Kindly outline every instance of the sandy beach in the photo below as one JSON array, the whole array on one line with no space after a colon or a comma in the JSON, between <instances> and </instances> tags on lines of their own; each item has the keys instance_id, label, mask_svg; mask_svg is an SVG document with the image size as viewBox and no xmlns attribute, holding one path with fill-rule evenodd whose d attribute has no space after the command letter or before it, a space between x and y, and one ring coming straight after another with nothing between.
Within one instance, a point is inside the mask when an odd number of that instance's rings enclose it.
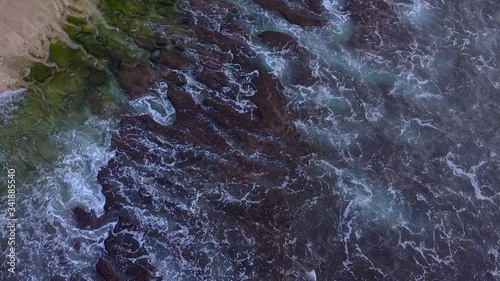
<instances>
[{"instance_id":1,"label":"sandy beach","mask_svg":"<svg viewBox=\"0 0 500 281\"><path fill-rule=\"evenodd\" d=\"M54 37L61 35L62 27L61 29L60 21L68 11L81 11L90 1L66 0L61 1L53 0L4 0L0 2L0 92L19 87L19 83L26 72L27 62L34 59L42 59L47 56L48 40L49 36Z\"/></svg>"}]
</instances>

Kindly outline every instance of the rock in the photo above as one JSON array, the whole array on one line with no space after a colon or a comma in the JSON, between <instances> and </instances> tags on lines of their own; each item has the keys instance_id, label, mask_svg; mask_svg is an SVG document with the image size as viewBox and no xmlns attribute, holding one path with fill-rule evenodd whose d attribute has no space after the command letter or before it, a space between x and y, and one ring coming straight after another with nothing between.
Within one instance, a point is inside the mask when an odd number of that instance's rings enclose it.
<instances>
[{"instance_id":1,"label":"rock","mask_svg":"<svg viewBox=\"0 0 500 281\"><path fill-rule=\"evenodd\" d=\"M138 44L137 45L151 52L155 50L156 48L156 44L151 39L146 37L136 36L137 37L133 37L134 41Z\"/></svg>"},{"instance_id":2,"label":"rock","mask_svg":"<svg viewBox=\"0 0 500 281\"><path fill-rule=\"evenodd\" d=\"M198 74L197 79L202 82L209 87L215 90L220 91L225 87L228 87L230 81L228 77L221 71L207 68L203 68L203 70Z\"/></svg>"},{"instance_id":3,"label":"rock","mask_svg":"<svg viewBox=\"0 0 500 281\"><path fill-rule=\"evenodd\" d=\"M98 222L98 220L94 210L92 210L89 212L84 209L80 207L77 207L73 209L73 213L77 222L77 224L80 229L84 229L88 230L97 228Z\"/></svg>"},{"instance_id":4,"label":"rock","mask_svg":"<svg viewBox=\"0 0 500 281\"><path fill-rule=\"evenodd\" d=\"M176 110L180 113L190 113L196 109L196 105L194 101L191 96L187 93L183 91L175 89L172 89L168 91L167 95L169 99L172 103Z\"/></svg>"},{"instance_id":5,"label":"rock","mask_svg":"<svg viewBox=\"0 0 500 281\"><path fill-rule=\"evenodd\" d=\"M264 31L257 36L269 43L280 51L284 50L285 48L294 51L307 52L304 48L300 46L298 41L292 36L288 34L280 32L272 31Z\"/></svg>"},{"instance_id":6,"label":"rock","mask_svg":"<svg viewBox=\"0 0 500 281\"><path fill-rule=\"evenodd\" d=\"M115 268L109 258L101 256L98 261L96 265L96 269L97 273L101 275L106 281L122 281L127 280L120 272L120 270Z\"/></svg>"},{"instance_id":7,"label":"rock","mask_svg":"<svg viewBox=\"0 0 500 281\"><path fill-rule=\"evenodd\" d=\"M265 31L257 36L267 42L280 51L287 50L286 58L291 62L288 67L290 67L289 75L286 78L289 83L296 85L298 84L306 86L311 86L318 80L313 75L312 71L309 66L312 56L308 50L301 46L295 38L285 33L270 31Z\"/></svg>"},{"instance_id":8,"label":"rock","mask_svg":"<svg viewBox=\"0 0 500 281\"><path fill-rule=\"evenodd\" d=\"M344 8L347 13L349 13L351 19L356 26L353 36L346 43L347 47L364 49L368 48L377 50L377 52L384 52L384 50L391 50L388 45L383 48L379 47L381 43L386 41L391 43L395 40L388 40L391 38L398 38L397 43L401 49L406 49L413 41L412 37L408 29L401 23L397 14L389 4L382 0L378 0L369 2L361 1L348 1ZM386 57L390 57L389 53ZM383 38L388 38L387 41Z\"/></svg>"},{"instance_id":9,"label":"rock","mask_svg":"<svg viewBox=\"0 0 500 281\"><path fill-rule=\"evenodd\" d=\"M133 235L129 233L116 233L110 232L110 233L104 244L106 250L109 255L114 257L129 258L137 258L142 256L147 255L147 251L140 246L139 242L135 239Z\"/></svg>"},{"instance_id":10,"label":"rock","mask_svg":"<svg viewBox=\"0 0 500 281\"><path fill-rule=\"evenodd\" d=\"M235 271L228 274L229 278L237 279L241 271L258 280L287 280L283 270L297 267L297 262L288 257L298 254L304 256L306 251L292 249L286 242L283 234L292 232L290 237L301 236L303 231L294 232L297 224L303 225L298 210L305 200L323 195L322 185L312 178L307 180L298 172L299 167L310 160L309 155L316 153L329 158L329 154L305 142L295 128L296 116L288 110L283 84L255 62L246 45L242 29L233 18L239 15L228 13L232 7L220 2L208 6L203 2L190 0L182 3L196 19L184 22L180 27L190 38L172 38L172 44L180 50L191 50L197 60L179 61L177 50L165 54L159 59L157 68L141 67L123 70L120 81L125 89L138 94L162 77L169 85L167 95L175 110L175 122L168 126L159 125L150 115L122 117L119 130L111 141L115 155L99 173L98 178L106 199L105 211L118 219L116 226L104 243L109 255L99 260L99 269L110 268L112 279L118 272L126 280L145 280L157 278L150 273L158 271L141 256L149 254L143 244L162 243L172 258L173 267L179 259L189 267L181 269L183 275L210 280L215 278L212 267L217 265L210 254L201 249L217 245L217 252ZM266 33L263 37L278 48L292 48L292 55L305 57L306 51L291 35ZM166 219L171 229L187 229L183 233L167 232L153 224L146 223L127 213L138 207ZM182 75L162 70L168 68L179 69L183 72L192 71L203 84L198 89L202 94L194 99L183 87L186 82L180 80ZM213 32L205 17L220 16L222 32ZM124 81L129 74L151 77L135 83ZM233 107L238 101L252 105L240 112ZM307 76L307 70L300 65L291 65L300 75ZM251 89L255 95L239 95L239 87ZM184 202L197 202L195 208L187 207ZM247 242L254 239L258 240L257 246ZM318 208L317 219L321 221L319 213L324 209ZM312 257L308 264L317 264ZM300 173L309 174L307 169ZM140 242L136 237L144 237Z\"/></svg>"},{"instance_id":11,"label":"rock","mask_svg":"<svg viewBox=\"0 0 500 281\"><path fill-rule=\"evenodd\" d=\"M282 0L254 0L264 8L270 11L280 12L290 22L305 28L310 27L322 27L326 25L327 21L317 15L306 10L307 9L297 10L292 9Z\"/></svg>"},{"instance_id":12,"label":"rock","mask_svg":"<svg viewBox=\"0 0 500 281\"><path fill-rule=\"evenodd\" d=\"M183 76L174 72L171 72L166 74L165 79L167 82L169 86L169 88L178 87L180 88L186 85L187 83L186 78Z\"/></svg>"},{"instance_id":13,"label":"rock","mask_svg":"<svg viewBox=\"0 0 500 281\"><path fill-rule=\"evenodd\" d=\"M291 22L302 27L322 27L326 26L327 22L327 21L313 14L308 13L304 13L303 11L288 10L282 11L280 10L281 13L283 13L287 20Z\"/></svg>"},{"instance_id":14,"label":"rock","mask_svg":"<svg viewBox=\"0 0 500 281\"><path fill-rule=\"evenodd\" d=\"M261 69L258 70L259 76L251 80L257 88L257 94L253 96L249 97L249 99L256 104L263 119L259 123L263 127L277 135L287 134L294 131L296 131L289 126L284 124L291 124L286 109L286 99L283 93L284 90L281 84L268 73Z\"/></svg>"},{"instance_id":15,"label":"rock","mask_svg":"<svg viewBox=\"0 0 500 281\"><path fill-rule=\"evenodd\" d=\"M192 63L191 59L190 59L182 54L177 52L166 49L161 49L160 54L160 59L163 64L170 68L175 69L187 69Z\"/></svg>"},{"instance_id":16,"label":"rock","mask_svg":"<svg viewBox=\"0 0 500 281\"><path fill-rule=\"evenodd\" d=\"M118 71L117 76L120 83L126 92L130 94L133 99L146 95L151 88L155 88L157 86L157 82L161 81L162 77L160 76L158 72L149 67L139 65L132 68L127 67L123 67Z\"/></svg>"},{"instance_id":17,"label":"rock","mask_svg":"<svg viewBox=\"0 0 500 281\"><path fill-rule=\"evenodd\" d=\"M209 113L215 120L216 122L225 126L226 127L236 127L240 126L246 128L255 128L256 124L252 121L252 117L250 112L246 113L241 113L237 111L229 105L217 102L208 98L204 100L204 104L212 109Z\"/></svg>"},{"instance_id":18,"label":"rock","mask_svg":"<svg viewBox=\"0 0 500 281\"><path fill-rule=\"evenodd\" d=\"M319 14L323 12L324 10L322 6L321 0L308 0L307 3L308 3L308 7L315 13Z\"/></svg>"},{"instance_id":19,"label":"rock","mask_svg":"<svg viewBox=\"0 0 500 281\"><path fill-rule=\"evenodd\" d=\"M85 79L86 83L87 83L95 87L101 86L105 84L108 80L109 78L105 72L97 70L93 68L89 70L91 71L90 72L89 74Z\"/></svg>"}]
</instances>

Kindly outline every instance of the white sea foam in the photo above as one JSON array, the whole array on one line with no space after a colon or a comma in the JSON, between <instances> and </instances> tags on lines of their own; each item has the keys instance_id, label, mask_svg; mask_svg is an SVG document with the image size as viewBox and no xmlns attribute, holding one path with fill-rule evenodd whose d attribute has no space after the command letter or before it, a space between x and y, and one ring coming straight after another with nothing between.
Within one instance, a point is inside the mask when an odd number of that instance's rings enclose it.
<instances>
[{"instance_id":1,"label":"white sea foam","mask_svg":"<svg viewBox=\"0 0 500 281\"><path fill-rule=\"evenodd\" d=\"M101 188L97 181L97 174L99 170L114 155L108 150L110 143L110 133L105 131L113 126L107 121L92 118L83 125L68 131L59 133L52 137L54 145L62 148L62 153L55 163L53 168L38 167L37 177L24 184L18 198L19 214L18 227L24 231L19 232L19 244L24 250L19 252L19 262L25 266L19 273L24 280L38 280L29 273L36 269L38 276L52 276L65 269L63 265L69 263L77 266L82 275L91 279L95 278L95 270L94 266L99 256L104 250L103 239L107 236L107 232L114 227L114 222L92 231L80 230L73 221L72 208L80 206L88 210L94 210L98 215L102 215L105 201Z\"/></svg>"},{"instance_id":2,"label":"white sea foam","mask_svg":"<svg viewBox=\"0 0 500 281\"><path fill-rule=\"evenodd\" d=\"M477 165L473 166L467 171L461 166L453 161L455 156L453 153L449 152L444 159L445 159L447 166L452 170L454 175L467 178L470 182L473 188L474 194L477 199L483 201L483 200L488 201L495 205L496 205L494 201L491 197L485 196L482 194L481 185L476 174L479 168L487 162L482 161Z\"/></svg>"},{"instance_id":3,"label":"white sea foam","mask_svg":"<svg viewBox=\"0 0 500 281\"><path fill-rule=\"evenodd\" d=\"M155 95L146 95L142 97L136 99L129 102L132 107L137 111L134 113L138 115L143 114L148 114L158 123L166 126L172 124L174 120L175 110L173 106L167 97L168 85L164 82L160 82L158 88L150 89L154 91Z\"/></svg>"},{"instance_id":4,"label":"white sea foam","mask_svg":"<svg viewBox=\"0 0 500 281\"><path fill-rule=\"evenodd\" d=\"M0 94L0 124L5 124L12 119L12 117L11 113L16 110L18 109L18 103L22 100L24 96L23 93L27 90L25 89L18 89L16 90L10 91L6 91Z\"/></svg>"},{"instance_id":5,"label":"white sea foam","mask_svg":"<svg viewBox=\"0 0 500 281\"><path fill-rule=\"evenodd\" d=\"M316 281L317 279L315 270L311 270L311 271L306 273L307 279L309 281Z\"/></svg>"},{"instance_id":6,"label":"white sea foam","mask_svg":"<svg viewBox=\"0 0 500 281\"><path fill-rule=\"evenodd\" d=\"M100 168L106 164L113 157L113 153L108 150L110 143L110 133L105 131L110 127L109 121L99 120L94 117L85 123L83 127L78 128L69 132L57 135L53 138L63 147L68 146L63 152L63 156L58 160L58 164L54 172L59 183L63 184L67 191L66 196L61 197L69 208L79 205L83 205L96 211L99 215L104 212L103 208L105 201L104 195L100 192L101 187L97 182L97 174Z\"/></svg>"}]
</instances>

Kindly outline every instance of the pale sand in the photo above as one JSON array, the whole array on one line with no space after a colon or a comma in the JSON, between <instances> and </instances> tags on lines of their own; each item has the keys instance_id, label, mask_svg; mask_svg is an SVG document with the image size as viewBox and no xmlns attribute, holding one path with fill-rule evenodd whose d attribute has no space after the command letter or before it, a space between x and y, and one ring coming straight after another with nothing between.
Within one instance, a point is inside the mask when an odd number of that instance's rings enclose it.
<instances>
[{"instance_id":1,"label":"pale sand","mask_svg":"<svg viewBox=\"0 0 500 281\"><path fill-rule=\"evenodd\" d=\"M68 13L73 13L85 12L93 3L88 0L0 0L0 93L6 90L18 88L22 86L22 78L27 74L29 62L35 60L42 60L47 57L49 43L56 38L64 36L61 25L61 19L65 18Z\"/></svg>"}]
</instances>

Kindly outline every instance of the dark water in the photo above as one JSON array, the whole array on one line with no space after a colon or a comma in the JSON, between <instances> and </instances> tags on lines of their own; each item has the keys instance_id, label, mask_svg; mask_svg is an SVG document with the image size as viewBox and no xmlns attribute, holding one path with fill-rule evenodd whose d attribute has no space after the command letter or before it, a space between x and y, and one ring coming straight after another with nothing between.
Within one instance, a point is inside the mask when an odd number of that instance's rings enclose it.
<instances>
[{"instance_id":1,"label":"dark water","mask_svg":"<svg viewBox=\"0 0 500 281\"><path fill-rule=\"evenodd\" d=\"M126 94L128 107L113 114L80 113L84 121L57 127L49 137L60 144L56 161L25 176L23 186L32 193L21 195L18 203L24 210L18 226L20 239L17 276L0 273L2 280L138 280L499 280L500 216L500 133L500 93L499 46L500 4L494 1L341 1L185 1L176 4L176 14L152 25L158 38L167 37L168 43L141 44L141 50L150 54L148 63L108 63L113 80L108 91ZM8 167L14 165L3 148L1 162ZM136 40L133 30L120 27ZM14 97L4 104L17 104ZM17 122L15 116L5 122Z\"/></svg>"}]
</instances>

